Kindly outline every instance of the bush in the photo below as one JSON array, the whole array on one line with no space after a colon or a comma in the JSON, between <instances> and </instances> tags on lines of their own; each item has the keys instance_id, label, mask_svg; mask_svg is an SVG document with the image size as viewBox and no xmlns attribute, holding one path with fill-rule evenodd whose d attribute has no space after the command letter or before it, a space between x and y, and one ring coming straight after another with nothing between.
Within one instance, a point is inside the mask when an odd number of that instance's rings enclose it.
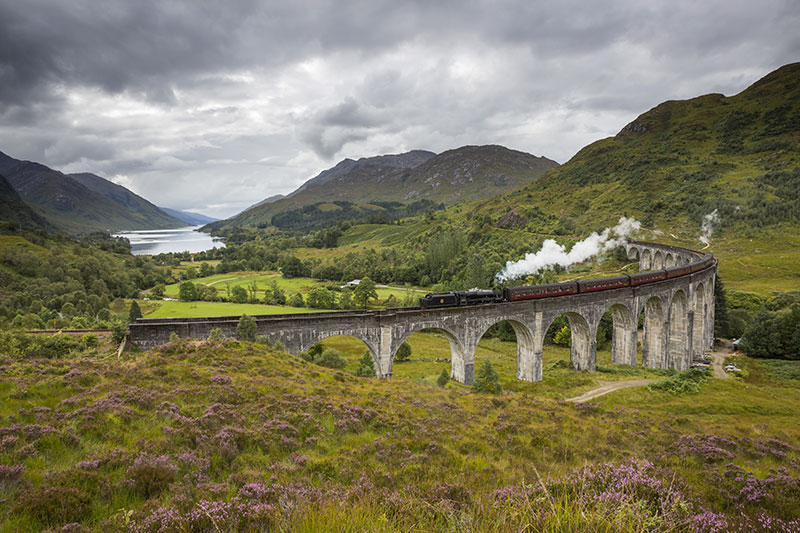
<instances>
[{"instance_id":1,"label":"bush","mask_svg":"<svg viewBox=\"0 0 800 533\"><path fill-rule=\"evenodd\" d=\"M404 362L409 360L412 353L411 346L407 342L403 342L397 351L394 358L394 362Z\"/></svg>"},{"instance_id":2,"label":"bush","mask_svg":"<svg viewBox=\"0 0 800 533\"><path fill-rule=\"evenodd\" d=\"M363 356L359 362L359 365L356 371L356 375L362 377L375 377L375 371L374 364L372 356L368 350Z\"/></svg>"},{"instance_id":3,"label":"bush","mask_svg":"<svg viewBox=\"0 0 800 533\"><path fill-rule=\"evenodd\" d=\"M112 327L112 339L114 343L119 344L123 341L127 334L127 325L125 325L120 322L116 322Z\"/></svg>"},{"instance_id":4,"label":"bush","mask_svg":"<svg viewBox=\"0 0 800 533\"><path fill-rule=\"evenodd\" d=\"M571 346L571 331L569 326L565 325L556 333L553 339L554 344L564 346Z\"/></svg>"},{"instance_id":5,"label":"bush","mask_svg":"<svg viewBox=\"0 0 800 533\"><path fill-rule=\"evenodd\" d=\"M209 333L208 340L216 342L220 342L224 340L224 335L221 329L222 328L213 328Z\"/></svg>"},{"instance_id":6,"label":"bush","mask_svg":"<svg viewBox=\"0 0 800 533\"><path fill-rule=\"evenodd\" d=\"M477 392L493 394L498 394L502 393L502 387L499 381L499 377L497 373L494 369L490 361L486 360L482 365L475 378L474 387Z\"/></svg>"},{"instance_id":7,"label":"bush","mask_svg":"<svg viewBox=\"0 0 800 533\"><path fill-rule=\"evenodd\" d=\"M321 366L336 369L343 369L346 365L346 360L341 355L340 351L330 348L326 348L323 352L314 358L313 362Z\"/></svg>"},{"instance_id":8,"label":"bush","mask_svg":"<svg viewBox=\"0 0 800 533\"><path fill-rule=\"evenodd\" d=\"M81 338L81 342L83 346L87 348L91 348L96 347L98 343L98 339L97 335L90 333L85 333Z\"/></svg>"},{"instance_id":9,"label":"bush","mask_svg":"<svg viewBox=\"0 0 800 533\"><path fill-rule=\"evenodd\" d=\"M293 307L305 307L305 302L301 293L295 293L288 299L287 305Z\"/></svg>"},{"instance_id":10,"label":"bush","mask_svg":"<svg viewBox=\"0 0 800 533\"><path fill-rule=\"evenodd\" d=\"M257 330L257 324L254 318L247 315L243 314L240 319L237 326L237 335L239 339L254 342Z\"/></svg>"},{"instance_id":11,"label":"bush","mask_svg":"<svg viewBox=\"0 0 800 533\"><path fill-rule=\"evenodd\" d=\"M437 386L442 387L446 386L450 379L449 373L448 372L446 368L443 368L441 373L440 374L437 379Z\"/></svg>"},{"instance_id":12,"label":"bush","mask_svg":"<svg viewBox=\"0 0 800 533\"><path fill-rule=\"evenodd\" d=\"M675 395L694 394L700 391L701 386L710 378L710 372L699 369L690 369L675 374L667 378L649 385L650 390L658 390L668 392Z\"/></svg>"}]
</instances>

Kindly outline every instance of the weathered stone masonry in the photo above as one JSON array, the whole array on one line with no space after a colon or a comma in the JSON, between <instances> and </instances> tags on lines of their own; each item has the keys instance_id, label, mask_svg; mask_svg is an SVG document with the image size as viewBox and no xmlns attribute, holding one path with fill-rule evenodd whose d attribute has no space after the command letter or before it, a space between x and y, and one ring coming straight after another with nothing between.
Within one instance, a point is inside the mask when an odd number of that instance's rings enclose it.
<instances>
[{"instance_id":1,"label":"weathered stone masonry","mask_svg":"<svg viewBox=\"0 0 800 533\"><path fill-rule=\"evenodd\" d=\"M559 316L565 313L572 330L571 365L576 369L594 371L596 367L596 331L605 310L610 310L613 318L612 359L615 364L637 365L638 317L644 312L643 365L652 368L688 369L693 355L702 354L713 342L715 266L693 274L640 286L543 299L465 307L426 310L413 308L373 311L357 311L255 316L259 334L281 341L290 353L297 354L330 336L347 335L361 339L370 348L378 378L391 378L393 357L400 345L412 334L426 328L438 329L448 339L451 349L451 376L464 384L473 383L475 351L479 341L489 327L502 320L509 320L517 335L517 378L528 381L540 381L542 377L542 352L544 337L549 326ZM220 328L226 336L235 337L239 316L229 317L156 319L140 319L130 327L130 341L143 350L166 343L173 331L180 337L207 338L213 328ZM658 269L698 261L702 254L681 248L642 242L626 243L628 257L639 260L641 270Z\"/></svg>"}]
</instances>

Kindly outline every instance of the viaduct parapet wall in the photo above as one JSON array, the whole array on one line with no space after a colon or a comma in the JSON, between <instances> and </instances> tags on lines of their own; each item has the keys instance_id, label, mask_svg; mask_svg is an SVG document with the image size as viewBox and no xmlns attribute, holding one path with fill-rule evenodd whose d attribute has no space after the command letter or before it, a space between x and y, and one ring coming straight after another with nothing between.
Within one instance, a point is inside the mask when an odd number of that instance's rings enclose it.
<instances>
[{"instance_id":1,"label":"viaduct parapet wall","mask_svg":"<svg viewBox=\"0 0 800 533\"><path fill-rule=\"evenodd\" d=\"M508 320L517 336L517 379L539 382L542 378L542 352L545 334L553 321L562 314L566 316L571 328L571 366L577 370L596 370L596 335L601 316L609 310L613 318L612 363L637 366L637 344L642 341L642 363L645 367L687 369L693 358L711 347L713 342L714 304L714 282L717 269L715 265L691 274L644 285L540 299L472 306L435 309L404 308L373 311L348 311L283 315L256 315L257 333L283 343L288 352L296 355L327 337L345 335L361 339L367 346L374 360L377 378L392 377L393 358L400 345L412 334L424 329L437 329L448 339L451 350L451 377L462 383L473 384L475 352L480 339L491 326L502 320ZM240 316L223 317L150 319L138 319L130 328L130 342L143 350L167 343L173 332L182 338L207 338L213 328L220 328L225 336L234 337ZM633 241L625 245L629 259L638 259L641 270L655 270L700 261L702 253L677 247ZM637 325L644 314L643 336L640 340Z\"/></svg>"}]
</instances>

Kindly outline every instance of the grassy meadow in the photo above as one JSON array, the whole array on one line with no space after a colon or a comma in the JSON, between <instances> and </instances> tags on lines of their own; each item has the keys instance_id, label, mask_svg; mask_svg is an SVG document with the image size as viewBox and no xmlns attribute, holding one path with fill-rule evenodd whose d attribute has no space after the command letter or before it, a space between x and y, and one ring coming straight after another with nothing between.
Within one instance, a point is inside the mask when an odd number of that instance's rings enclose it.
<instances>
[{"instance_id":1,"label":"grassy meadow","mask_svg":"<svg viewBox=\"0 0 800 533\"><path fill-rule=\"evenodd\" d=\"M232 272L224 274L217 274L191 280L194 284L203 284L214 288L220 296L226 296L228 291L234 287L239 286L248 289L255 284L257 297L263 300L265 289L271 289L273 282L288 296L295 293L301 293L305 299L311 289L318 287L342 286L343 284L334 282L318 280L311 278L284 278L280 272ZM401 303L408 299L416 303L417 299L427 293L424 289L412 287L377 287L376 291L378 295L378 301L372 301L371 306L375 307L392 296ZM164 296L170 298L178 298L180 283L175 283L166 286Z\"/></svg>"},{"instance_id":2,"label":"grassy meadow","mask_svg":"<svg viewBox=\"0 0 800 533\"><path fill-rule=\"evenodd\" d=\"M191 302L177 301L157 301L152 300L139 302L144 318L191 317L224 316L236 316L244 314L253 315L276 314L289 314L314 312L319 310L286 306L259 304L242 304L227 302L211 302L195 301Z\"/></svg>"},{"instance_id":3,"label":"grassy meadow","mask_svg":"<svg viewBox=\"0 0 800 533\"><path fill-rule=\"evenodd\" d=\"M569 369L570 351L568 347L546 344L543 351L543 381L536 383L524 382L516 379L516 342L502 341L496 338L484 337L479 343L476 352L475 367L476 371L485 361L489 361L498 373L502 386L506 390L559 399L563 399L579 395L591 389L613 381L664 377L664 371L623 365L612 365L610 348L598 350L597 355L598 372L577 372ZM450 344L443 335L435 333L414 333L407 341L413 351L409 361L393 362L393 376L426 385L434 385L443 369L450 373ZM354 373L360 359L367 350L367 346L361 340L348 336L334 336L321 341L323 347L338 350L347 362L346 370ZM451 386L469 391L470 387L452 381ZM638 359L641 365L641 351Z\"/></svg>"},{"instance_id":4,"label":"grassy meadow","mask_svg":"<svg viewBox=\"0 0 800 533\"><path fill-rule=\"evenodd\" d=\"M235 342L183 341L154 350L115 356L99 348L62 358L34 359L5 356L0 362L0 531L339 531L797 531L800 510L796 504L800 487L799 362L773 364L740 359L746 378L708 381L697 394L679 396L646 388L620 390L579 406L557 399L578 394L594 380L619 379L624 369L609 368L595 374L562 369L567 350L547 351L544 383L513 388L513 343L484 342L478 356L495 361L507 390L500 396L483 395L452 382L442 389L428 382L439 367L418 359L427 345L436 351L443 340L432 334L412 337L412 362L397 364L394 379L383 381L320 367L262 345ZM346 348L341 339L330 339L331 346Z\"/></svg>"}]
</instances>

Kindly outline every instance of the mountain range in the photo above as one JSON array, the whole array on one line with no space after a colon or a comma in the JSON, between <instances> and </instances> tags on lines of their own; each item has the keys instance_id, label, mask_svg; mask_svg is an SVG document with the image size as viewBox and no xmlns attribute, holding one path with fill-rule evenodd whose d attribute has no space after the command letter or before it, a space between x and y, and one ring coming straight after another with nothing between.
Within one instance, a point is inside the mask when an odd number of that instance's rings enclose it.
<instances>
[{"instance_id":1,"label":"mountain range","mask_svg":"<svg viewBox=\"0 0 800 533\"><path fill-rule=\"evenodd\" d=\"M35 212L54 226L70 234L86 233L94 231L109 231L147 229L164 229L185 226L183 222L165 213L153 204L123 187L94 174L85 173L68 175L36 162L18 160L0 152L0 171L22 200Z\"/></svg>"},{"instance_id":2,"label":"mountain range","mask_svg":"<svg viewBox=\"0 0 800 533\"><path fill-rule=\"evenodd\" d=\"M558 167L558 163L545 157L541 157L495 145L483 146L466 146L437 154L427 151L417 150L404 153L362 158L358 160L346 159L319 174L285 197L259 203L232 218L209 225L208 229L217 230L228 227L267 226L275 215L320 203L349 202L356 204L370 204L374 202L395 202L410 203L420 199L448 205L488 198L514 190L536 181L549 170Z\"/></svg>"}]
</instances>

